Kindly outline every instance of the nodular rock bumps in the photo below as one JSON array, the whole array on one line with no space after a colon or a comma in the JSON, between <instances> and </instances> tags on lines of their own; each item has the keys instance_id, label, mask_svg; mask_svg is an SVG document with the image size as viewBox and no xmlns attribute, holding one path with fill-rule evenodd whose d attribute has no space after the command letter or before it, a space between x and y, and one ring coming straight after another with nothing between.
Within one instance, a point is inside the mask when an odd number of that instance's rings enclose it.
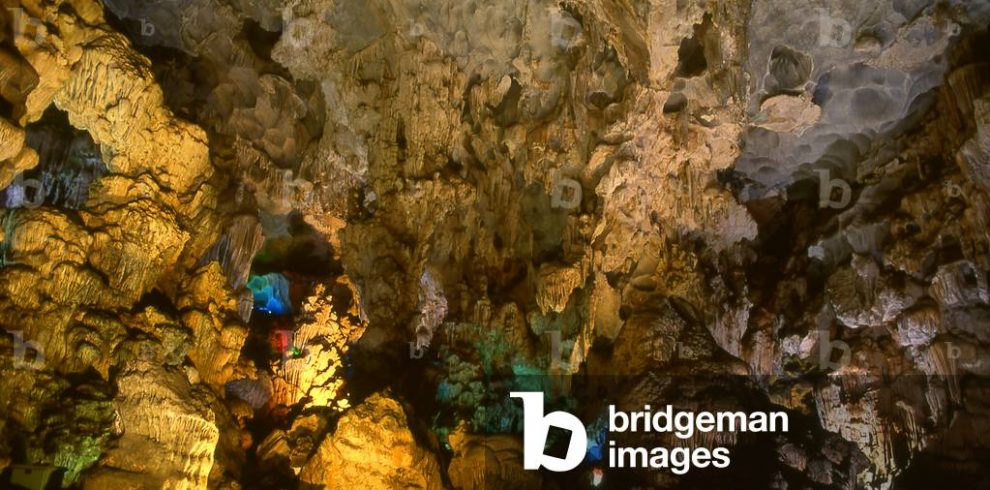
<instances>
[{"instance_id":1,"label":"nodular rock bumps","mask_svg":"<svg viewBox=\"0 0 990 490\"><path fill-rule=\"evenodd\" d=\"M990 488L990 232L990 0L613 0L0 0L0 397L0 487L252 489L299 488L724 488ZM511 391L544 391L547 411L571 412L587 427L588 452L577 469L561 473L523 469L522 407ZM693 413L783 413L789 430L611 433L608 407L632 414L648 405ZM732 462L723 468L607 468L609 447L729 450ZM547 454L567 446L567 433L550 432Z\"/></svg>"}]
</instances>

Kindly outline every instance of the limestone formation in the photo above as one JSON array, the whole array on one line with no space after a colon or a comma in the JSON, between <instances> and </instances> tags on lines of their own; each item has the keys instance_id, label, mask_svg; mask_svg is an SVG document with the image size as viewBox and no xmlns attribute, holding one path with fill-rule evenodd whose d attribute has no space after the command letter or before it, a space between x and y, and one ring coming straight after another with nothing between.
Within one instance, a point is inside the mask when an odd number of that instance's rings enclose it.
<instances>
[{"instance_id":1,"label":"limestone formation","mask_svg":"<svg viewBox=\"0 0 990 490\"><path fill-rule=\"evenodd\" d=\"M757 0L148 0L2 0L0 14L0 328L0 488L25 464L59 469L62 487L103 488L706 488L732 481L746 488L983 488L990 449L990 255L990 3L986 0L809 1ZM630 410L666 402L697 410L786 410L799 430L769 435L707 434L680 441L669 434L631 435L626 443L731 447L732 467L688 473L606 468L604 414L612 402ZM522 411L510 391L544 391L548 409L572 412L588 426L589 450L579 468L562 474L522 469ZM547 451L558 449L566 435L549 435Z\"/></svg>"},{"instance_id":2,"label":"limestone formation","mask_svg":"<svg viewBox=\"0 0 990 490\"><path fill-rule=\"evenodd\" d=\"M409 429L406 415L400 403L386 394L376 394L341 417L335 433L324 440L300 474L301 482L312 485L324 485L327 489L372 488L409 488L438 489L443 488L439 472L439 466L432 454L420 448Z\"/></svg>"}]
</instances>

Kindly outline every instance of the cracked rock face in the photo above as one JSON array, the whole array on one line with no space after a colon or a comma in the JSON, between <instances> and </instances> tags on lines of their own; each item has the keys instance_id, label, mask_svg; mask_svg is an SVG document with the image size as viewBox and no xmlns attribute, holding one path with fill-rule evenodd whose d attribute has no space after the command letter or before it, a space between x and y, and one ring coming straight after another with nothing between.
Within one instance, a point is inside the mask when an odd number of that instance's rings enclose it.
<instances>
[{"instance_id":1,"label":"cracked rock face","mask_svg":"<svg viewBox=\"0 0 990 490\"><path fill-rule=\"evenodd\" d=\"M984 0L809 1L366 0L2 0L0 15L0 328L0 487L18 479L28 464L55 470L63 488L704 488L734 481L747 488L986 488L990 455L990 234L990 3ZM770 435L695 435L688 445L732 449L731 468L678 475L666 470L612 471L601 459L601 421L610 403L628 410L668 403L691 410L786 410L797 430ZM545 390L548 410L566 410L584 420L592 444L582 465L566 474L522 469L522 407L508 393ZM634 437L643 447L682 443L656 434Z\"/></svg>"}]
</instances>

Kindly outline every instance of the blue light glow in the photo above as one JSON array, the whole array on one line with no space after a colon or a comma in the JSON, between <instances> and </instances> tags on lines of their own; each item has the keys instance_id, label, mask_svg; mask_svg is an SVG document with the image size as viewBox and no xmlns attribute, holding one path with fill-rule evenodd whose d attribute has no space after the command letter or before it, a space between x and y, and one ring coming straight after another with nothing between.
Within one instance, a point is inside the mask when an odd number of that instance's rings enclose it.
<instances>
[{"instance_id":1,"label":"blue light glow","mask_svg":"<svg viewBox=\"0 0 990 490\"><path fill-rule=\"evenodd\" d=\"M255 310L275 315L288 315L292 313L289 297L289 285L288 281L282 274L276 273L272 273L261 276L257 275L251 276L247 286L253 293Z\"/></svg>"}]
</instances>

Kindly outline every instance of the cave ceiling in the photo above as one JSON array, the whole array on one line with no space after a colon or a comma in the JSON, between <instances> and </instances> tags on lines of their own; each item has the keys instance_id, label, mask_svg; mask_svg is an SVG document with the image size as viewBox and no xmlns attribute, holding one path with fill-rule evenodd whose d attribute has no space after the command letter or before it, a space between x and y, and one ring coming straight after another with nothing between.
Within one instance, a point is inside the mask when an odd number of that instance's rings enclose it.
<instances>
[{"instance_id":1,"label":"cave ceiling","mask_svg":"<svg viewBox=\"0 0 990 490\"><path fill-rule=\"evenodd\" d=\"M716 488L835 489L990 488L990 0L160 0L0 0L0 421L0 488L50 477L56 487L93 489L612 488ZM772 434L697 435L682 441L641 433L639 446L729 447L734 462L727 468L691 471L605 469L598 429L610 404L628 411L667 404L689 410L785 411L792 429ZM589 427L589 451L579 467L566 473L523 469L522 406L509 392L545 391L547 408L575 413Z\"/></svg>"}]
</instances>

